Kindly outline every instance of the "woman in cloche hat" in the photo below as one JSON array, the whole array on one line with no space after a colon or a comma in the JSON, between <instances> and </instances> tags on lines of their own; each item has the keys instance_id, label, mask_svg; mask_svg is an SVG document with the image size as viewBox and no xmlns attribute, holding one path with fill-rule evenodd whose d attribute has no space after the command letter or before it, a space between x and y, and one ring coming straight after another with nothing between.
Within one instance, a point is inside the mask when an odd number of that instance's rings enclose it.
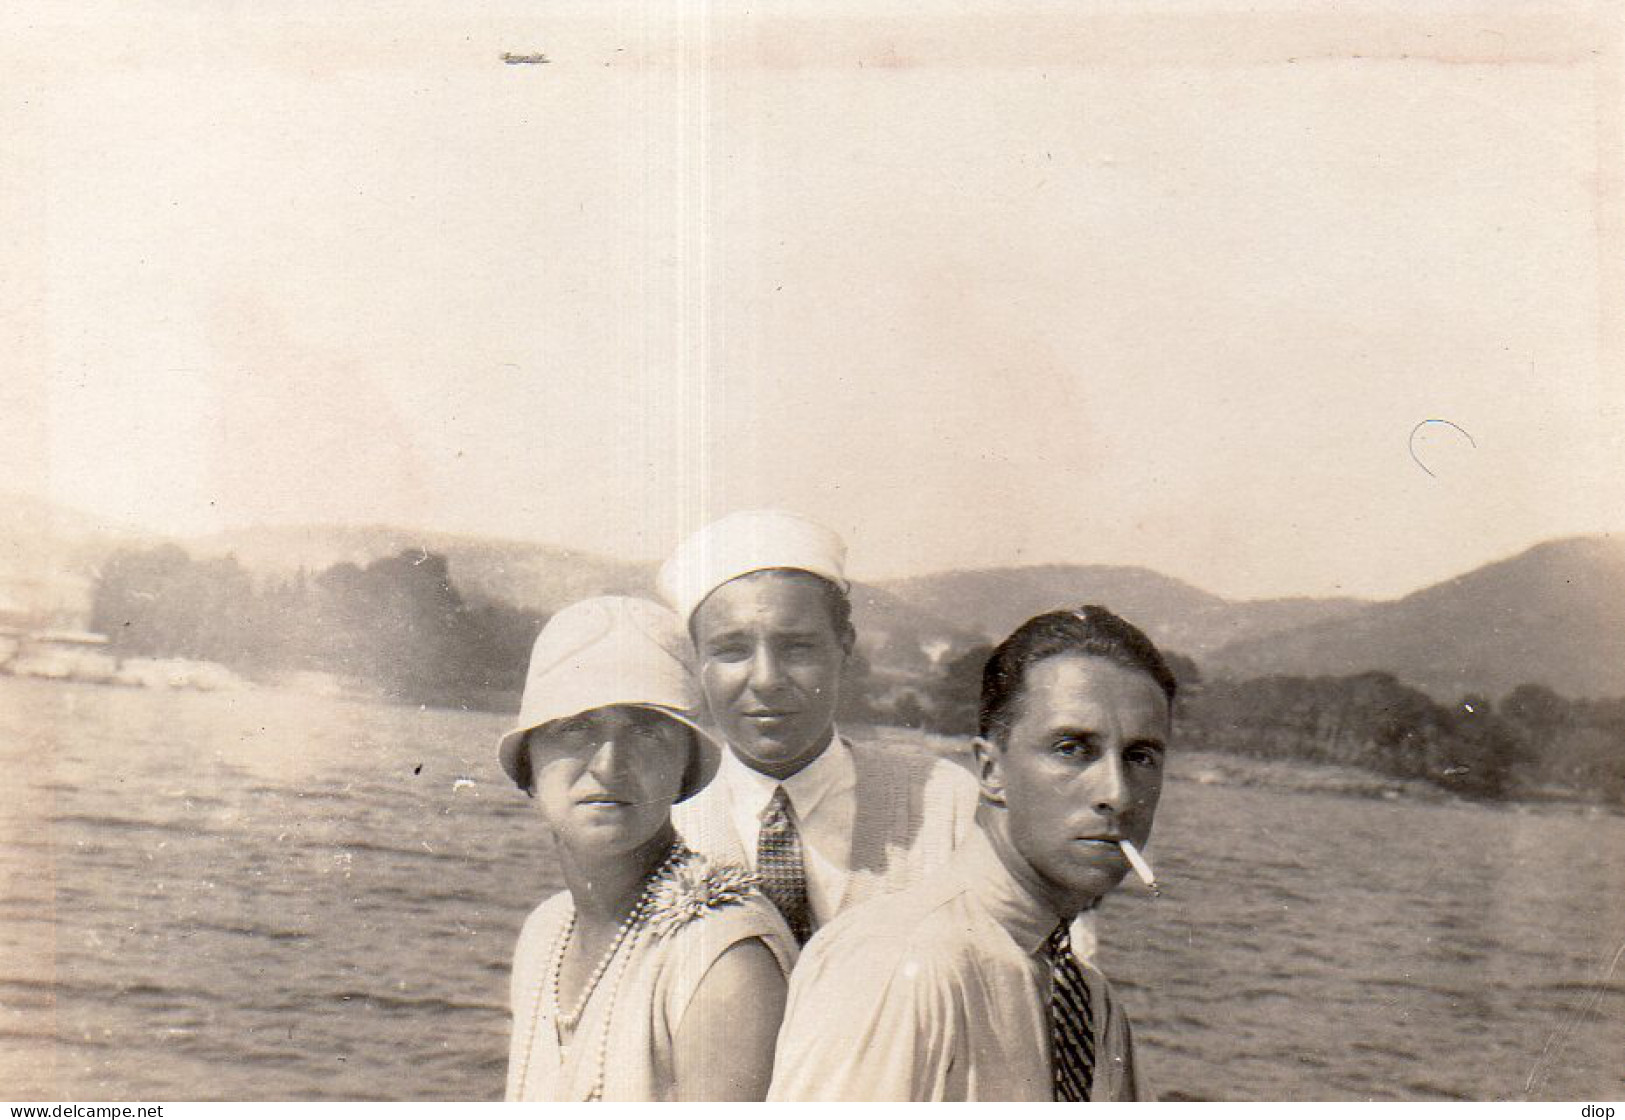
<instances>
[{"instance_id":1,"label":"woman in cloche hat","mask_svg":"<svg viewBox=\"0 0 1625 1120\"><path fill-rule=\"evenodd\" d=\"M511 989L513 1026L506 1094L509 1100L765 1099L795 944L779 913L742 868L713 865L683 845L671 822L671 806L703 788L718 769L718 746L694 720L701 698L680 653L682 638L675 615L644 599L605 597L576 603L552 617L535 643L517 725L498 742L502 767L535 801L553 836L566 890L541 903L526 920L516 948Z\"/></svg>"}]
</instances>

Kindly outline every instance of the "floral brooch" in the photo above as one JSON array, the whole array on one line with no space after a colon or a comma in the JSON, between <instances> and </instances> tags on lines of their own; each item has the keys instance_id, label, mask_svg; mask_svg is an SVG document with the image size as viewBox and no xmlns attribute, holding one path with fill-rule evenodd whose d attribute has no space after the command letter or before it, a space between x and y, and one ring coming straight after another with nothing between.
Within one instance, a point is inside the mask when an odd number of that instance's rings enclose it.
<instances>
[{"instance_id":1,"label":"floral brooch","mask_svg":"<svg viewBox=\"0 0 1625 1120\"><path fill-rule=\"evenodd\" d=\"M758 889L759 877L738 866L713 864L702 857L696 856L679 863L664 875L653 888L645 921L646 927L658 938L668 937L685 925L709 911L741 903Z\"/></svg>"}]
</instances>

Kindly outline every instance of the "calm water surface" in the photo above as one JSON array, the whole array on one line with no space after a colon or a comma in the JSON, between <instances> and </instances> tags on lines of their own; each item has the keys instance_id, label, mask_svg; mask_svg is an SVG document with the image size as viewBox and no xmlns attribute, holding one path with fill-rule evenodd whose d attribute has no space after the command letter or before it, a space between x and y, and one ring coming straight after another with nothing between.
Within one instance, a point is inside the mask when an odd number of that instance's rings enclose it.
<instances>
[{"instance_id":1,"label":"calm water surface","mask_svg":"<svg viewBox=\"0 0 1625 1120\"><path fill-rule=\"evenodd\" d=\"M0 678L0 1097L12 1099L475 1099L501 1096L506 1050L506 976L513 939L528 908L558 886L551 851L523 796L505 782L490 747L503 719L275 693L169 694ZM1597 812L1380 801L1179 781L1176 761L1153 848L1166 893L1115 895L1103 912L1103 963L1128 1003L1157 1085L1165 1097L1215 1099L1619 1099L1625 1096L1625 963L1608 972L1625 942L1625 819Z\"/></svg>"}]
</instances>

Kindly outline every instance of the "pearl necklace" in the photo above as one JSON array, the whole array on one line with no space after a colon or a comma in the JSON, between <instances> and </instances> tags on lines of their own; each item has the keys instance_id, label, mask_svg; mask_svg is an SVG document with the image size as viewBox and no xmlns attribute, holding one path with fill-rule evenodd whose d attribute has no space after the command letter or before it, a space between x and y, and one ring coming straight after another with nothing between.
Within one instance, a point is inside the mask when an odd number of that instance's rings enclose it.
<instances>
[{"instance_id":1,"label":"pearl necklace","mask_svg":"<svg viewBox=\"0 0 1625 1120\"><path fill-rule=\"evenodd\" d=\"M657 886L674 868L693 853L678 839L672 845L663 861L647 879L637 902L619 928L607 949L584 984L575 1008L567 1014L562 1007L560 996L560 980L563 962L576 927L576 913L573 906L550 956L548 982L537 985L536 1001L531 1016L519 1079L519 1098L523 1099L535 1037L542 1014L544 995L551 993L553 1020L573 1035L592 997L614 962L619 958L620 965L610 986L606 991L611 1008L651 907ZM605 1014L600 1035L593 1081L587 1100L593 1101L601 1099L610 1031L609 1015ZM561 1039L561 1049L568 1049Z\"/></svg>"}]
</instances>

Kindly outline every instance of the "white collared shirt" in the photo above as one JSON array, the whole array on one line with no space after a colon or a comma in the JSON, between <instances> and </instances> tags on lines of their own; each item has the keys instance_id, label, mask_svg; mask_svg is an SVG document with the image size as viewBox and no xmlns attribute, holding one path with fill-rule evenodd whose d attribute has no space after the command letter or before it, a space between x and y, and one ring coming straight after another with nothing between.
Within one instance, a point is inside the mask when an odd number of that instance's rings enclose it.
<instances>
[{"instance_id":1,"label":"white collared shirt","mask_svg":"<svg viewBox=\"0 0 1625 1120\"><path fill-rule=\"evenodd\" d=\"M814 929L824 925L839 912L846 891L855 811L855 772L850 749L837 732L821 755L796 774L782 782L749 768L731 749L724 751L717 778L727 786L732 824L750 870L756 870L758 841L763 818L775 791L782 785L790 802L790 813L800 838Z\"/></svg>"},{"instance_id":2,"label":"white collared shirt","mask_svg":"<svg viewBox=\"0 0 1625 1120\"><path fill-rule=\"evenodd\" d=\"M1049 1012L1051 973L1042 945L1058 923L1058 915L1011 874L979 828L944 868L906 890L877 897L849 911L841 921L809 941L792 976L786 1012L779 1038L769 1101L929 1101L1052 1101L1053 1075ZM1152 1099L1135 1056L1128 1019L1099 970L1083 965L1091 999L1096 1061L1091 1101Z\"/></svg>"}]
</instances>

